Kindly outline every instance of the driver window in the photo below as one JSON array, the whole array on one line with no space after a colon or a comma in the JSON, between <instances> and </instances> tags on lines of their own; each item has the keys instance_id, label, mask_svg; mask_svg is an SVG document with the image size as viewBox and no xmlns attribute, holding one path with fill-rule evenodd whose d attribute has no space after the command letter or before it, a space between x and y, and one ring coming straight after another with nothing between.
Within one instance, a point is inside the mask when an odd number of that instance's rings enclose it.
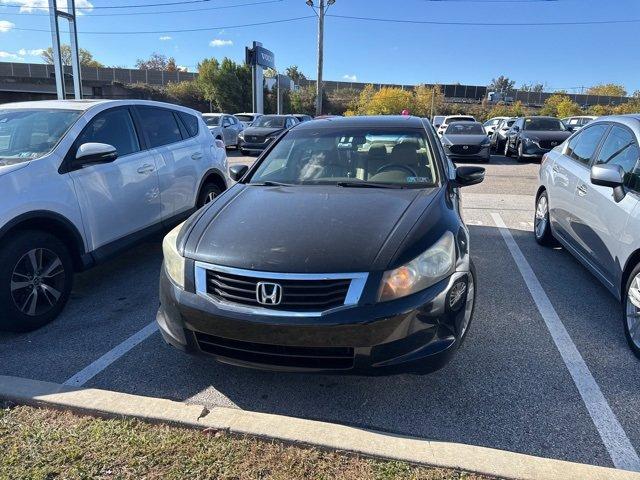
<instances>
[{"instance_id":1,"label":"driver window","mask_svg":"<svg viewBox=\"0 0 640 480\"><path fill-rule=\"evenodd\" d=\"M624 178L627 187L636 191L640 191L640 150L636 141L634 134L624 128L614 126L611 130L597 156L597 163L603 163L620 165L623 169L625 173Z\"/></svg>"},{"instance_id":2,"label":"driver window","mask_svg":"<svg viewBox=\"0 0 640 480\"><path fill-rule=\"evenodd\" d=\"M81 134L77 141L77 146L91 142L108 144L115 147L119 157L140 151L138 140L130 113L127 109L120 108L120 109L111 110L100 113L93 118Z\"/></svg>"}]
</instances>

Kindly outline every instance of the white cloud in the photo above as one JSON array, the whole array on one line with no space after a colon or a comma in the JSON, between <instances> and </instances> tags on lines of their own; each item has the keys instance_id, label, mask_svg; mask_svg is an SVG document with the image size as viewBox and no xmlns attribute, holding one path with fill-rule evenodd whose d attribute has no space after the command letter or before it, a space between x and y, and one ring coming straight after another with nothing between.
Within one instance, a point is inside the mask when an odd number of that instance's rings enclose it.
<instances>
[{"instance_id":1,"label":"white cloud","mask_svg":"<svg viewBox=\"0 0 640 480\"><path fill-rule=\"evenodd\" d=\"M5 33L11 30L11 29L16 25L11 22L4 20L0 20L0 33Z\"/></svg>"},{"instance_id":2,"label":"white cloud","mask_svg":"<svg viewBox=\"0 0 640 480\"><path fill-rule=\"evenodd\" d=\"M343 79L351 82L355 82L357 81L357 77L355 74L349 75L350 74L345 74L343 77Z\"/></svg>"},{"instance_id":3,"label":"white cloud","mask_svg":"<svg viewBox=\"0 0 640 480\"><path fill-rule=\"evenodd\" d=\"M17 53L22 56L40 56L44 53L45 49L31 49L29 50L22 48Z\"/></svg>"},{"instance_id":4,"label":"white cloud","mask_svg":"<svg viewBox=\"0 0 640 480\"><path fill-rule=\"evenodd\" d=\"M177 68L179 71L188 72L188 67L186 66L177 65Z\"/></svg>"},{"instance_id":5,"label":"white cloud","mask_svg":"<svg viewBox=\"0 0 640 480\"><path fill-rule=\"evenodd\" d=\"M210 46L215 47L220 47L231 46L233 45L233 41L231 40L213 39L209 44Z\"/></svg>"},{"instance_id":6,"label":"white cloud","mask_svg":"<svg viewBox=\"0 0 640 480\"><path fill-rule=\"evenodd\" d=\"M172 39L172 37L167 35L163 36L160 36L159 39L161 41L167 41Z\"/></svg>"},{"instance_id":7,"label":"white cloud","mask_svg":"<svg viewBox=\"0 0 640 480\"><path fill-rule=\"evenodd\" d=\"M24 58L16 54L5 51L0 51L0 59L17 60L24 60Z\"/></svg>"},{"instance_id":8,"label":"white cloud","mask_svg":"<svg viewBox=\"0 0 640 480\"><path fill-rule=\"evenodd\" d=\"M48 0L0 0L0 4L20 5L19 13L31 13L35 11L40 12L44 10L48 10ZM76 0L75 4L76 8L76 13L80 15L84 12L93 10L93 4L87 0ZM58 7L61 10L66 10L67 6L66 0L59 0Z\"/></svg>"}]
</instances>

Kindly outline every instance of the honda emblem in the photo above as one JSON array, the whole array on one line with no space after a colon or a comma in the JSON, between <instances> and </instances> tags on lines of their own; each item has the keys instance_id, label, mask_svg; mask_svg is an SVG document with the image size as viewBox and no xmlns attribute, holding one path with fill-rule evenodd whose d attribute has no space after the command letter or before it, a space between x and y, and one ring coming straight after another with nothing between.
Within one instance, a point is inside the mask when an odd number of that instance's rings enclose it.
<instances>
[{"instance_id":1,"label":"honda emblem","mask_svg":"<svg viewBox=\"0 0 640 480\"><path fill-rule=\"evenodd\" d=\"M259 304L264 305L278 305L281 303L283 290L281 285L276 283L264 282L258 282L256 286L256 299Z\"/></svg>"}]
</instances>

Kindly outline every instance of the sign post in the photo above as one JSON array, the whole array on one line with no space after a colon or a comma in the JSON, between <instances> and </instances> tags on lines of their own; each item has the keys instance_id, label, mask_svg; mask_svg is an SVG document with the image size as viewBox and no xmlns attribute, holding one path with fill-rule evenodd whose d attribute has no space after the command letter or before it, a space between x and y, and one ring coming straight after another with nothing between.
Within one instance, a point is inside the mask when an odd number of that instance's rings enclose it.
<instances>
[{"instance_id":1,"label":"sign post","mask_svg":"<svg viewBox=\"0 0 640 480\"><path fill-rule=\"evenodd\" d=\"M254 113L264 113L264 81L263 68L275 68L275 58L273 53L262 46L260 42L253 41L252 48L245 48L246 59L246 63L251 66L252 74L252 107Z\"/></svg>"}]
</instances>

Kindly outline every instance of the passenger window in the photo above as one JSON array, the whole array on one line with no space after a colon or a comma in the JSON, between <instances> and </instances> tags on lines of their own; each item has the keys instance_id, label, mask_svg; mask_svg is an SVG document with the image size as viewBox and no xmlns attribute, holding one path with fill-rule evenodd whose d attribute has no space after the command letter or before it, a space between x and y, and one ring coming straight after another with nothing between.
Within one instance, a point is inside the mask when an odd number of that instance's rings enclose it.
<instances>
[{"instance_id":1,"label":"passenger window","mask_svg":"<svg viewBox=\"0 0 640 480\"><path fill-rule=\"evenodd\" d=\"M137 107L140 115L143 127L147 135L151 147L157 147L177 142L182 140L182 136L178 124L171 110L151 107Z\"/></svg>"},{"instance_id":2,"label":"passenger window","mask_svg":"<svg viewBox=\"0 0 640 480\"><path fill-rule=\"evenodd\" d=\"M583 164L588 165L604 133L608 127L607 125L596 125L585 129L578 134L569 142L566 154L575 160Z\"/></svg>"},{"instance_id":3,"label":"passenger window","mask_svg":"<svg viewBox=\"0 0 640 480\"><path fill-rule=\"evenodd\" d=\"M77 140L77 146L87 143L104 143L114 146L119 156L123 156L140 151L139 143L132 119L128 109L121 108L100 113L91 121Z\"/></svg>"},{"instance_id":4,"label":"passenger window","mask_svg":"<svg viewBox=\"0 0 640 480\"><path fill-rule=\"evenodd\" d=\"M198 119L193 115L183 112L177 112L183 122L188 133L189 137L193 137L197 136L199 128L198 127Z\"/></svg>"},{"instance_id":5,"label":"passenger window","mask_svg":"<svg viewBox=\"0 0 640 480\"><path fill-rule=\"evenodd\" d=\"M597 163L604 163L620 165L623 169L625 173L625 184L627 187L640 192L640 150L636 141L634 134L625 128L614 126L607 137L598 155Z\"/></svg>"},{"instance_id":6,"label":"passenger window","mask_svg":"<svg viewBox=\"0 0 640 480\"><path fill-rule=\"evenodd\" d=\"M230 121L229 117L224 117L223 123L223 127L229 127L231 125L231 121Z\"/></svg>"}]
</instances>

